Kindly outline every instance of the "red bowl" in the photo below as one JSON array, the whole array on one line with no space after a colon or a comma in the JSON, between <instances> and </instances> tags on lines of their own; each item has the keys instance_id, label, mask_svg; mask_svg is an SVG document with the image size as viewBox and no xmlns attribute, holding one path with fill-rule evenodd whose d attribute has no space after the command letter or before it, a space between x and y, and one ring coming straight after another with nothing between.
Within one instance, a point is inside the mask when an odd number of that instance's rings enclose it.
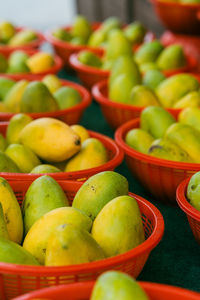
<instances>
[{"instance_id":1,"label":"red bowl","mask_svg":"<svg viewBox=\"0 0 200 300\"><path fill-rule=\"evenodd\" d=\"M109 159L108 162L102 165L97 167L79 171L67 172L51 173L50 176L58 180L67 180L84 181L88 179L90 177L100 172L107 171L113 171L116 167L122 163L124 156L123 152L112 139L106 136L96 132L88 130L89 133L91 137L99 139L104 145L107 150L108 155ZM37 174L13 173L6 173L0 172L0 176L5 178L6 180L11 181L22 181L20 180L32 181L41 176L41 174ZM5 123L0 123L0 133L4 135L5 136L7 128L8 122L3 122Z\"/></svg>"},{"instance_id":2,"label":"red bowl","mask_svg":"<svg viewBox=\"0 0 200 300\"><path fill-rule=\"evenodd\" d=\"M128 122L124 124L118 128L115 134L115 139L117 143L125 153L125 158L128 166L132 173L151 194L158 200L167 203L176 203L176 189L180 183L186 178L189 177L195 173L200 170L200 164L194 163L175 162L158 158L138 152L130 147L125 143L125 137L128 131L134 128L139 128L140 120L136 119Z\"/></svg>"},{"instance_id":3,"label":"red bowl","mask_svg":"<svg viewBox=\"0 0 200 300\"><path fill-rule=\"evenodd\" d=\"M131 193L128 194L135 198L140 208L146 239L143 243L131 250L123 254L94 262L67 266L52 267L40 266L35 266L17 265L6 263L0 263L0 273L1 277L0 294L0 299L3 300L10 299L19 295L41 288L64 284L68 284L76 282L95 280L101 273L111 269L116 269L129 274L134 277L138 276L142 270L147 260L150 253L158 244L162 238L164 231L164 221L162 216L158 209L148 201L141 197ZM16 182L11 186L15 192L15 187L18 187L18 182Z\"/></svg>"},{"instance_id":4,"label":"red bowl","mask_svg":"<svg viewBox=\"0 0 200 300\"><path fill-rule=\"evenodd\" d=\"M177 202L181 209L186 213L188 220L190 226L194 236L197 242L200 244L200 211L199 211L196 209L188 202L187 197L187 189L189 182L191 178L188 178L181 182L177 189L176 196Z\"/></svg>"},{"instance_id":5,"label":"red bowl","mask_svg":"<svg viewBox=\"0 0 200 300\"><path fill-rule=\"evenodd\" d=\"M85 88L78 84L65 80L61 80L62 84L62 86L67 86L71 87L75 89L80 93L82 100L81 102L73 107L62 110L55 111L51 112L31 113L26 113L29 115L34 119L36 119L44 117L49 117L56 118L61 120L69 125L77 124L80 120L86 108L90 105L91 101L91 96L87 90ZM4 121L9 121L9 119L15 115L17 114L15 113L0 112L0 122ZM41 76L38 76L33 79L27 79L31 81L36 80L41 80ZM11 76L1 76L4 77L8 77L14 79L16 79ZM20 79L15 80L19 82Z\"/></svg>"},{"instance_id":6,"label":"red bowl","mask_svg":"<svg viewBox=\"0 0 200 300\"><path fill-rule=\"evenodd\" d=\"M91 293L94 286L94 282L90 281L92 282L79 283L57 286L43 289L36 291L14 298L13 300L30 300L38 298L44 298L54 300L83 300L90 299ZM200 294L192 291L177 287L167 285L148 282L138 282L143 289L144 289L148 296L150 300L167 300L171 299L176 300L200 300Z\"/></svg>"},{"instance_id":7,"label":"red bowl","mask_svg":"<svg viewBox=\"0 0 200 300\"><path fill-rule=\"evenodd\" d=\"M170 30L176 33L195 35L199 35L200 33L200 4L182 4L177 2L171 2L156 0L150 0L150 1L154 7L155 11L164 25L166 27Z\"/></svg>"},{"instance_id":8,"label":"red bowl","mask_svg":"<svg viewBox=\"0 0 200 300\"><path fill-rule=\"evenodd\" d=\"M55 64L47 70L46 71L33 74L34 73L0 73L0 76L6 76L12 79L19 80L23 79L30 80L36 80L40 77L41 78L49 74L56 74L59 72L63 65L62 61L59 56L55 55L54 54L54 58ZM31 49L21 49L30 56L36 53L41 52L36 50ZM10 53L7 56L8 58L11 53Z\"/></svg>"},{"instance_id":9,"label":"red bowl","mask_svg":"<svg viewBox=\"0 0 200 300\"><path fill-rule=\"evenodd\" d=\"M0 45L0 53L4 54L6 56L10 55L13 51L20 50L37 49L41 46L44 41L44 36L39 32L37 32L34 30L37 36L37 39L30 42L29 43L22 46L18 46L14 47L6 45ZM23 30L27 28L21 27L16 27L16 31L18 32Z\"/></svg>"}]
</instances>

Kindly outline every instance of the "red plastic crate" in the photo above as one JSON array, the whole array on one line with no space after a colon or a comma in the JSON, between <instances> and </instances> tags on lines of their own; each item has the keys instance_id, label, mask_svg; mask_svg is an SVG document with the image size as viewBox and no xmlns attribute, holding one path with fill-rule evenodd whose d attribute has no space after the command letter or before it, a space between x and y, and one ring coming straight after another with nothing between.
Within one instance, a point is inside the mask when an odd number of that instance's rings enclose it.
<instances>
[{"instance_id":1,"label":"red plastic crate","mask_svg":"<svg viewBox=\"0 0 200 300\"><path fill-rule=\"evenodd\" d=\"M117 143L123 150L125 154L125 158L128 166L132 173L151 194L159 201L167 203L176 203L176 190L178 186L185 178L189 177L195 173L200 170L200 164L194 163L175 162L158 158L138 152L127 145L124 140L127 132L134 128L139 128L140 120L136 119L137 120L130 121L124 124L118 128L115 134L115 139Z\"/></svg>"},{"instance_id":2,"label":"red plastic crate","mask_svg":"<svg viewBox=\"0 0 200 300\"><path fill-rule=\"evenodd\" d=\"M85 88L80 85L70 81L65 80L61 80L62 84L62 86L66 86L71 87L75 89L80 93L82 100L80 103L73 107L67 109L50 112L34 113L26 113L34 119L45 117L50 117L59 119L69 125L77 124L80 120L85 110L90 104L92 99L90 94ZM9 120L10 118L16 114L17 113L10 113L0 112L0 122L10 121ZM29 78L28 81L39 80L43 79L39 76L38 76L31 80ZM0 76L1 77L13 77L11 76ZM16 79L14 80L18 81L21 79Z\"/></svg>"},{"instance_id":3,"label":"red plastic crate","mask_svg":"<svg viewBox=\"0 0 200 300\"><path fill-rule=\"evenodd\" d=\"M186 196L187 194L187 189L190 178L189 178L180 183L180 184L177 189L176 197L178 204L182 210L186 213L188 220L190 226L194 236L197 242L200 244L200 211L199 211L192 206L188 201Z\"/></svg>"},{"instance_id":4,"label":"red plastic crate","mask_svg":"<svg viewBox=\"0 0 200 300\"><path fill-rule=\"evenodd\" d=\"M26 295L20 296L12 300L30 300L34 298L48 299L53 300L89 300L94 284L94 282L88 282L86 283L80 283L68 285L64 285L40 290L30 293ZM192 291L177 287L167 285L148 282L138 282L143 289L144 289L148 296L150 300L167 300L171 299L176 300L200 300L200 294Z\"/></svg>"}]
</instances>

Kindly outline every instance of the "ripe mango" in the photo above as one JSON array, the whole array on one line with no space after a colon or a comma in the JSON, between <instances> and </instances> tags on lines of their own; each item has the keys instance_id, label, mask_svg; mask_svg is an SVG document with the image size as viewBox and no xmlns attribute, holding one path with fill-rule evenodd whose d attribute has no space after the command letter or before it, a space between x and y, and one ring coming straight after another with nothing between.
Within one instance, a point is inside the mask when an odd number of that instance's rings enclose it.
<instances>
[{"instance_id":1,"label":"ripe mango","mask_svg":"<svg viewBox=\"0 0 200 300\"><path fill-rule=\"evenodd\" d=\"M106 204L114 198L121 195L128 195L128 183L127 179L123 176L115 172L111 171L106 171L97 174L89 178L81 187L76 194L72 204L73 207L85 212L93 221L97 215Z\"/></svg>"},{"instance_id":2,"label":"ripe mango","mask_svg":"<svg viewBox=\"0 0 200 300\"><path fill-rule=\"evenodd\" d=\"M81 144L87 139L90 137L89 133L83 126L79 125L73 125L71 126L70 126L73 131L79 136L81 140Z\"/></svg>"},{"instance_id":3,"label":"ripe mango","mask_svg":"<svg viewBox=\"0 0 200 300\"><path fill-rule=\"evenodd\" d=\"M180 108L195 107L199 107L200 105L200 92L198 91L194 91L189 93L188 94L176 102L173 107L176 108Z\"/></svg>"},{"instance_id":4,"label":"ripe mango","mask_svg":"<svg viewBox=\"0 0 200 300\"><path fill-rule=\"evenodd\" d=\"M149 133L141 129L132 129L126 134L125 141L129 146L138 151L142 153L147 154L150 147L154 139Z\"/></svg>"},{"instance_id":5,"label":"ripe mango","mask_svg":"<svg viewBox=\"0 0 200 300\"><path fill-rule=\"evenodd\" d=\"M133 87L131 91L130 98L130 104L134 106L145 107L150 105L159 106L159 101L156 95L151 89L145 86L141 85L136 85L138 86Z\"/></svg>"},{"instance_id":6,"label":"ripe mango","mask_svg":"<svg viewBox=\"0 0 200 300\"><path fill-rule=\"evenodd\" d=\"M25 90L28 85L28 81L26 80L20 80L10 89L5 98L3 103L4 103L8 110L11 112L19 113L21 109L21 103L23 95Z\"/></svg>"},{"instance_id":7,"label":"ripe mango","mask_svg":"<svg viewBox=\"0 0 200 300\"><path fill-rule=\"evenodd\" d=\"M58 120L51 118L41 118L33 121L24 127L20 134L19 141L24 145L30 148L36 155L45 160L51 162L61 162L77 153L80 149L80 139L70 127L66 124Z\"/></svg>"},{"instance_id":8,"label":"ripe mango","mask_svg":"<svg viewBox=\"0 0 200 300\"><path fill-rule=\"evenodd\" d=\"M16 31L14 25L6 21L4 21L0 23L0 42L2 43L6 43L15 35Z\"/></svg>"},{"instance_id":9,"label":"ripe mango","mask_svg":"<svg viewBox=\"0 0 200 300\"><path fill-rule=\"evenodd\" d=\"M34 223L42 216L48 212L60 207L70 206L68 200L64 192L58 183L50 176L45 175L36 179L29 187L26 193L23 203L22 209L24 224L25 236L29 230Z\"/></svg>"},{"instance_id":10,"label":"ripe mango","mask_svg":"<svg viewBox=\"0 0 200 300\"><path fill-rule=\"evenodd\" d=\"M181 111L178 117L178 121L185 124L189 125L197 129L198 130L200 130L200 110L199 108L195 108L189 107Z\"/></svg>"},{"instance_id":11,"label":"ripe mango","mask_svg":"<svg viewBox=\"0 0 200 300\"><path fill-rule=\"evenodd\" d=\"M9 236L7 228L6 221L4 216L2 204L0 202L0 239L2 238L9 239Z\"/></svg>"},{"instance_id":12,"label":"ripe mango","mask_svg":"<svg viewBox=\"0 0 200 300\"><path fill-rule=\"evenodd\" d=\"M61 89L62 83L59 78L55 75L51 74L48 75L46 75L42 80L42 81L48 88L51 93L53 93L59 89L60 87Z\"/></svg>"},{"instance_id":13,"label":"ripe mango","mask_svg":"<svg viewBox=\"0 0 200 300\"><path fill-rule=\"evenodd\" d=\"M63 224L56 228L50 237L47 244L45 260L45 266L59 266L79 264L83 263L87 263L106 258L101 248L93 238L87 231L72 225L67 224Z\"/></svg>"},{"instance_id":14,"label":"ripe mango","mask_svg":"<svg viewBox=\"0 0 200 300\"><path fill-rule=\"evenodd\" d=\"M27 62L27 66L29 67L31 73L35 74L44 72L51 68L54 64L55 64L53 56L51 54L43 52L39 52L35 54L34 54L28 58Z\"/></svg>"},{"instance_id":15,"label":"ripe mango","mask_svg":"<svg viewBox=\"0 0 200 300\"><path fill-rule=\"evenodd\" d=\"M30 173L33 174L51 173L55 173L60 172L62 171L56 167L52 165L44 164L40 164L42 165L39 165L32 169Z\"/></svg>"},{"instance_id":16,"label":"ripe mango","mask_svg":"<svg viewBox=\"0 0 200 300\"><path fill-rule=\"evenodd\" d=\"M63 110L64 109L70 108L80 103L81 101L81 96L78 91L73 88L64 86L60 88L53 94L58 105L59 109Z\"/></svg>"},{"instance_id":17,"label":"ripe mango","mask_svg":"<svg viewBox=\"0 0 200 300\"><path fill-rule=\"evenodd\" d=\"M92 225L92 221L84 212L72 207L62 207L53 210L47 213L37 220L30 229L26 236L24 240L23 247L27 250L43 265L45 261L46 249L48 240L51 235L59 225L67 224L71 224L85 230L90 231Z\"/></svg>"},{"instance_id":18,"label":"ripe mango","mask_svg":"<svg viewBox=\"0 0 200 300\"><path fill-rule=\"evenodd\" d=\"M135 199L129 196L120 196L113 199L108 203L104 206L97 216L93 223L92 230L91 232L93 237L97 242L103 250L107 257L121 254L126 252L141 244L145 239L144 234L144 230L141 216L139 208L137 203Z\"/></svg>"}]
</instances>

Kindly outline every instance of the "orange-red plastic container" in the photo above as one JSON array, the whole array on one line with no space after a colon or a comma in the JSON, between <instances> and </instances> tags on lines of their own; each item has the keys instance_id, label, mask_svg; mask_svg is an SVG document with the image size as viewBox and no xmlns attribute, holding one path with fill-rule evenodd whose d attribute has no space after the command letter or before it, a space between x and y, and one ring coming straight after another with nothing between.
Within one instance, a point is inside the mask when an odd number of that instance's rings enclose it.
<instances>
[{"instance_id":1,"label":"orange-red plastic container","mask_svg":"<svg viewBox=\"0 0 200 300\"><path fill-rule=\"evenodd\" d=\"M183 34L198 35L200 34L200 4L183 4L176 2L170 2L158 0L150 0L150 1L154 7L156 13L159 17L165 27L174 32Z\"/></svg>"},{"instance_id":2,"label":"orange-red plastic container","mask_svg":"<svg viewBox=\"0 0 200 300\"><path fill-rule=\"evenodd\" d=\"M0 53L5 54L3 55L7 56L14 51L19 50L37 49L41 46L44 41L44 36L39 32L37 32L34 30L37 36L37 39L32 41L29 43L25 45L21 46L12 47L7 45L0 45ZM16 31L18 32L27 28L23 27L16 27Z\"/></svg>"},{"instance_id":3,"label":"orange-red plastic container","mask_svg":"<svg viewBox=\"0 0 200 300\"><path fill-rule=\"evenodd\" d=\"M176 203L176 189L180 183L186 178L189 177L195 173L200 170L200 164L194 163L175 162L158 158L138 152L127 145L124 140L127 132L134 128L139 128L140 120L136 119L137 120L130 121L124 124L118 128L115 134L115 139L117 143L123 150L125 154L125 158L128 166L132 173L151 194L159 201L167 203Z\"/></svg>"},{"instance_id":4,"label":"orange-red plastic container","mask_svg":"<svg viewBox=\"0 0 200 300\"><path fill-rule=\"evenodd\" d=\"M71 87L75 89L80 93L82 100L81 102L73 107L67 109L50 112L36 113L26 113L29 115L34 119L45 117L51 117L56 118L61 120L69 125L77 124L80 120L85 110L90 104L92 99L90 94L85 88L80 85L70 81L65 80L61 80L63 86L67 86ZM9 121L10 118L16 114L14 113L0 112L0 122L2 122ZM41 80L41 76L38 76L34 78L36 79L27 79L31 81L36 80ZM0 76L1 77L9 77L10 79L10 76ZM15 80L19 82L20 79Z\"/></svg>"},{"instance_id":5,"label":"orange-red plastic container","mask_svg":"<svg viewBox=\"0 0 200 300\"><path fill-rule=\"evenodd\" d=\"M57 180L69 180L84 181L91 176L100 172L107 171L112 171L119 165L120 165L123 160L124 156L123 152L112 139L106 136L96 132L90 131L88 131L91 137L93 137L99 139L104 145L107 150L108 155L109 159L108 162L100 166L80 171L67 172L51 173L50 176ZM32 181L40 176L41 176L41 174L37 174L13 173L6 173L0 172L0 176L4 177L5 178L9 181L22 181L20 180ZM5 123L0 123L0 133L4 134L5 135L8 123L4 122Z\"/></svg>"},{"instance_id":6,"label":"orange-red plastic container","mask_svg":"<svg viewBox=\"0 0 200 300\"><path fill-rule=\"evenodd\" d=\"M186 196L187 194L187 189L190 178L187 178L187 179L180 183L180 184L177 189L176 196L177 202L181 209L186 213L188 220L190 226L194 236L197 242L200 244L200 211L199 211L192 206L188 201Z\"/></svg>"},{"instance_id":7,"label":"orange-red plastic container","mask_svg":"<svg viewBox=\"0 0 200 300\"><path fill-rule=\"evenodd\" d=\"M32 300L33 298L37 298L53 300L90 300L91 292L94 286L94 282L86 282L84 283L78 283L67 285L58 286L49 288L42 289L31 293L14 298L13 300ZM167 300L171 299L176 300L200 300L200 294L192 291L177 287L167 285L148 282L138 282L143 289L144 289L148 296L150 300Z\"/></svg>"},{"instance_id":8,"label":"orange-red plastic container","mask_svg":"<svg viewBox=\"0 0 200 300\"><path fill-rule=\"evenodd\" d=\"M146 262L151 251L155 248L162 238L164 230L164 221L162 216L158 209L148 201L137 195L130 193L129 195L135 198L140 208L146 239L142 244L123 254L112 257L106 259L93 262L68 266L51 267L39 266L35 266L17 265L5 263L0 263L0 300L10 299L33 290L55 285L68 284L76 282L89 281L94 280L102 273L111 269L116 269L124 272L136 277L140 274ZM19 188L19 182L11 183L11 185L14 191ZM67 191L68 186L63 182L62 187ZM28 187L22 186L24 193Z\"/></svg>"},{"instance_id":9,"label":"orange-red plastic container","mask_svg":"<svg viewBox=\"0 0 200 300\"><path fill-rule=\"evenodd\" d=\"M18 80L24 79L29 80L35 80L39 77L37 76L44 77L45 75L52 74L56 74L59 72L63 65L62 61L60 57L56 55L54 55L54 60L55 64L47 70L43 72L35 73L35 74L28 72L30 73L0 73L0 76L4 76L5 75L13 79ZM30 49L21 49L30 56L36 53L40 52L41 51ZM11 53L10 53L7 56L8 58Z\"/></svg>"}]
</instances>

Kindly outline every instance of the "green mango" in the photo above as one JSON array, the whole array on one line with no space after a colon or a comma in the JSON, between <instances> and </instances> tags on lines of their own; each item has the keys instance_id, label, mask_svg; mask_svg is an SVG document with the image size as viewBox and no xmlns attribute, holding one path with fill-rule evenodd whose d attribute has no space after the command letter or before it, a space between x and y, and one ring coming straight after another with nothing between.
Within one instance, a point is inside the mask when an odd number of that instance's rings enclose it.
<instances>
[{"instance_id":1,"label":"green mango","mask_svg":"<svg viewBox=\"0 0 200 300\"><path fill-rule=\"evenodd\" d=\"M10 145L9 145L5 152L5 154L9 156L16 164L21 172L24 173L28 173L35 167L41 163L39 159L32 150L25 146L20 144L12 144Z\"/></svg>"},{"instance_id":2,"label":"green mango","mask_svg":"<svg viewBox=\"0 0 200 300\"><path fill-rule=\"evenodd\" d=\"M178 117L178 121L185 124L189 125L200 131L200 109L198 108L188 107L180 112Z\"/></svg>"},{"instance_id":3,"label":"green mango","mask_svg":"<svg viewBox=\"0 0 200 300\"><path fill-rule=\"evenodd\" d=\"M17 114L12 117L9 122L8 125L6 133L6 137L8 144L15 144L19 142L19 135L22 129L33 120L31 117L25 114L19 113L21 114Z\"/></svg>"},{"instance_id":4,"label":"green mango","mask_svg":"<svg viewBox=\"0 0 200 300\"><path fill-rule=\"evenodd\" d=\"M176 102L173 107L176 108L183 108L192 107L196 107L196 108L200 106L200 92L198 91L194 91L189 93L188 94Z\"/></svg>"},{"instance_id":5,"label":"green mango","mask_svg":"<svg viewBox=\"0 0 200 300\"><path fill-rule=\"evenodd\" d=\"M90 24L87 19L83 16L80 15L76 17L75 21L71 30L71 33L73 37L79 37L85 40L85 42L87 41L92 32L92 29Z\"/></svg>"},{"instance_id":6,"label":"green mango","mask_svg":"<svg viewBox=\"0 0 200 300\"><path fill-rule=\"evenodd\" d=\"M15 47L18 46L22 46L31 42L37 39L37 36L35 32L31 30L27 29L23 29L25 30L22 30L17 33L9 40L8 45Z\"/></svg>"},{"instance_id":7,"label":"green mango","mask_svg":"<svg viewBox=\"0 0 200 300\"><path fill-rule=\"evenodd\" d=\"M0 151L5 151L5 149L6 149L8 145L7 141L1 133L0 135Z\"/></svg>"},{"instance_id":8,"label":"green mango","mask_svg":"<svg viewBox=\"0 0 200 300\"><path fill-rule=\"evenodd\" d=\"M4 100L4 99L10 90L15 84L15 81L14 81L10 79L1 77L0 80L0 101L3 100Z\"/></svg>"},{"instance_id":9,"label":"green mango","mask_svg":"<svg viewBox=\"0 0 200 300\"><path fill-rule=\"evenodd\" d=\"M195 208L200 211L200 196L199 198L200 192L200 172L198 172L192 176L189 182L187 190L187 198L191 205Z\"/></svg>"},{"instance_id":10,"label":"green mango","mask_svg":"<svg viewBox=\"0 0 200 300\"><path fill-rule=\"evenodd\" d=\"M19 245L7 239L1 237L0 240L0 262L24 265L39 265L39 263L29 252Z\"/></svg>"},{"instance_id":11,"label":"green mango","mask_svg":"<svg viewBox=\"0 0 200 300\"><path fill-rule=\"evenodd\" d=\"M111 71L115 62L115 60L104 60L102 63L101 69L104 70L110 70Z\"/></svg>"},{"instance_id":12,"label":"green mango","mask_svg":"<svg viewBox=\"0 0 200 300\"><path fill-rule=\"evenodd\" d=\"M200 163L200 154L199 156L200 150L200 134L199 130L196 129L189 125L182 123L175 123L169 127L165 134L165 138L169 139L170 141L174 143L187 153L195 163Z\"/></svg>"},{"instance_id":13,"label":"green mango","mask_svg":"<svg viewBox=\"0 0 200 300\"><path fill-rule=\"evenodd\" d=\"M151 106L149 106L142 111L141 116L140 125L141 129L142 129L146 131L156 139L161 138L163 137L166 131L170 126L176 122L176 121L172 115L161 107Z\"/></svg>"},{"instance_id":14,"label":"green mango","mask_svg":"<svg viewBox=\"0 0 200 300\"><path fill-rule=\"evenodd\" d=\"M61 110L65 109L70 108L80 103L81 101L81 96L79 92L76 89L69 87L64 86L60 88L53 94L60 110Z\"/></svg>"},{"instance_id":15,"label":"green mango","mask_svg":"<svg viewBox=\"0 0 200 300\"><path fill-rule=\"evenodd\" d=\"M77 46L81 45L85 45L86 43L85 39L84 39L81 37L77 37L79 36L71 38L70 43L74 45L79 45Z\"/></svg>"},{"instance_id":16,"label":"green mango","mask_svg":"<svg viewBox=\"0 0 200 300\"><path fill-rule=\"evenodd\" d=\"M52 33L53 36L60 40L68 42L71 40L71 36L70 32L62 28L57 28L59 29L54 30Z\"/></svg>"},{"instance_id":17,"label":"green mango","mask_svg":"<svg viewBox=\"0 0 200 300\"><path fill-rule=\"evenodd\" d=\"M101 47L101 44L105 42L106 40L106 34L101 28L96 30L91 34L91 35L88 41L88 45L91 47Z\"/></svg>"},{"instance_id":18,"label":"green mango","mask_svg":"<svg viewBox=\"0 0 200 300\"><path fill-rule=\"evenodd\" d=\"M36 179L29 187L26 193L22 206L22 211L24 223L24 231L26 235L29 230L34 223L41 217L47 213L57 208L69 206L68 200L64 192L61 187L56 180L49 176L45 175Z\"/></svg>"},{"instance_id":19,"label":"green mango","mask_svg":"<svg viewBox=\"0 0 200 300\"><path fill-rule=\"evenodd\" d=\"M24 92L29 83L27 80L21 80L17 82L13 86L9 91L4 99L3 103L4 103L6 107L10 112L19 113L22 99Z\"/></svg>"},{"instance_id":20,"label":"green mango","mask_svg":"<svg viewBox=\"0 0 200 300\"><path fill-rule=\"evenodd\" d=\"M109 86L111 86L111 85L118 76L122 74L126 74L130 76L133 82L133 85L137 85L141 83L141 75L138 68L137 64L134 61L132 57L125 55L116 59L113 63L109 79Z\"/></svg>"},{"instance_id":21,"label":"green mango","mask_svg":"<svg viewBox=\"0 0 200 300\"><path fill-rule=\"evenodd\" d=\"M145 35L147 31L143 24L142 24L139 22L134 22L130 24L124 29L124 32L125 36L129 39L132 44L135 44L142 43L144 39Z\"/></svg>"},{"instance_id":22,"label":"green mango","mask_svg":"<svg viewBox=\"0 0 200 300\"><path fill-rule=\"evenodd\" d=\"M45 84L39 81L34 81L29 83L27 87L26 87L21 100L20 106L21 112L27 112L31 113L36 112L47 112L59 110L58 104L57 103L53 96L48 89Z\"/></svg>"},{"instance_id":23,"label":"green mango","mask_svg":"<svg viewBox=\"0 0 200 300\"><path fill-rule=\"evenodd\" d=\"M121 103L126 104L131 104L130 97L131 91L132 89L135 85L135 79L128 74L126 73L122 73L122 74L116 77L111 84L109 88L109 99L112 101Z\"/></svg>"},{"instance_id":24,"label":"green mango","mask_svg":"<svg viewBox=\"0 0 200 300\"><path fill-rule=\"evenodd\" d=\"M156 90L156 89L160 83L164 81L166 78L164 74L158 70L149 70L144 74L142 83L146 86L152 89L152 90Z\"/></svg>"},{"instance_id":25,"label":"green mango","mask_svg":"<svg viewBox=\"0 0 200 300\"><path fill-rule=\"evenodd\" d=\"M10 56L8 60L8 69L7 73L26 73L31 71L26 63L29 57L24 51L23 51L17 50L19 51L14 51Z\"/></svg>"},{"instance_id":26,"label":"green mango","mask_svg":"<svg viewBox=\"0 0 200 300\"><path fill-rule=\"evenodd\" d=\"M39 174L54 173L61 172L61 170L56 167L52 165L46 164L43 164L39 165L33 168L30 173L33 174Z\"/></svg>"},{"instance_id":27,"label":"green mango","mask_svg":"<svg viewBox=\"0 0 200 300\"><path fill-rule=\"evenodd\" d=\"M7 227L5 218L3 208L1 202L0 203L0 239L3 238L10 240L9 239L9 235Z\"/></svg>"},{"instance_id":28,"label":"green mango","mask_svg":"<svg viewBox=\"0 0 200 300\"><path fill-rule=\"evenodd\" d=\"M6 57L2 54L0 52L0 73L6 73L8 67L8 63Z\"/></svg>"},{"instance_id":29,"label":"green mango","mask_svg":"<svg viewBox=\"0 0 200 300\"><path fill-rule=\"evenodd\" d=\"M139 65L139 69L142 74L144 74L150 70L158 70L159 72L159 69L156 63L154 62L149 62Z\"/></svg>"},{"instance_id":30,"label":"green mango","mask_svg":"<svg viewBox=\"0 0 200 300\"><path fill-rule=\"evenodd\" d=\"M154 142L153 142L148 152L149 155L154 156L158 158L169 160L183 162L193 162L192 160L187 153L175 144L172 142L166 139L161 139Z\"/></svg>"},{"instance_id":31,"label":"green mango","mask_svg":"<svg viewBox=\"0 0 200 300\"><path fill-rule=\"evenodd\" d=\"M101 27L101 29L106 35L107 37L109 33L114 29L119 29L121 28L121 24L120 20L116 17L110 17L108 18L102 23L100 29Z\"/></svg>"},{"instance_id":32,"label":"green mango","mask_svg":"<svg viewBox=\"0 0 200 300\"><path fill-rule=\"evenodd\" d=\"M160 70L164 70L162 71L176 69L186 66L186 58L182 46L174 44L164 49L160 55L159 56L156 62Z\"/></svg>"},{"instance_id":33,"label":"green mango","mask_svg":"<svg viewBox=\"0 0 200 300\"><path fill-rule=\"evenodd\" d=\"M106 49L105 58L109 60L113 60L118 58L120 56L127 55L132 56L132 47L130 42L125 36L122 30L118 29L113 29L109 35Z\"/></svg>"},{"instance_id":34,"label":"green mango","mask_svg":"<svg viewBox=\"0 0 200 300\"><path fill-rule=\"evenodd\" d=\"M14 25L6 21L4 21L0 23L0 42L2 43L6 43L4 44L8 43L9 40L15 35L16 31Z\"/></svg>"},{"instance_id":35,"label":"green mango","mask_svg":"<svg viewBox=\"0 0 200 300\"><path fill-rule=\"evenodd\" d=\"M160 54L163 50L164 48L162 44L158 40L154 40L154 41L146 43L145 43L136 51L135 55L135 59L138 64L142 64L150 62L155 62Z\"/></svg>"},{"instance_id":36,"label":"green mango","mask_svg":"<svg viewBox=\"0 0 200 300\"><path fill-rule=\"evenodd\" d=\"M141 244L145 240L144 231L142 220L139 208L136 200L129 196L120 196L113 199L105 205L94 220L91 233L93 237L97 242L103 250L107 257L118 255L126 252L132 249Z\"/></svg>"},{"instance_id":37,"label":"green mango","mask_svg":"<svg viewBox=\"0 0 200 300\"><path fill-rule=\"evenodd\" d=\"M126 133L125 141L130 147L142 153L147 154L150 147L154 140L154 138L147 132L141 129L133 129L129 131L128 131L127 135Z\"/></svg>"},{"instance_id":38,"label":"green mango","mask_svg":"<svg viewBox=\"0 0 200 300\"><path fill-rule=\"evenodd\" d=\"M5 172L16 173L20 173L20 171L16 164L15 163L9 156L4 153L5 152L0 151L0 172Z\"/></svg>"},{"instance_id":39,"label":"green mango","mask_svg":"<svg viewBox=\"0 0 200 300\"><path fill-rule=\"evenodd\" d=\"M157 88L156 91L158 97L163 107L173 107L177 101L181 99L183 97L190 92L195 91L197 91L200 87L200 85L197 79L191 75L182 73L183 74L178 74L168 78L162 82L161 83Z\"/></svg>"},{"instance_id":40,"label":"green mango","mask_svg":"<svg viewBox=\"0 0 200 300\"><path fill-rule=\"evenodd\" d=\"M111 171L106 171L97 174L91 177L85 182L83 184L76 194L72 204L73 207L85 212L93 221L97 215L106 204L117 196L126 195L128 194L128 182L126 178L119 174L115 172Z\"/></svg>"},{"instance_id":41,"label":"green mango","mask_svg":"<svg viewBox=\"0 0 200 300\"><path fill-rule=\"evenodd\" d=\"M159 101L155 93L149 88L145 86L141 85L138 85L132 88L134 89L131 90L130 99L130 104L135 106L144 107L151 105L157 106L161 105L159 103Z\"/></svg>"},{"instance_id":42,"label":"green mango","mask_svg":"<svg viewBox=\"0 0 200 300\"><path fill-rule=\"evenodd\" d=\"M88 50L85 50L81 51L78 55L78 60L83 64L94 67L99 68L101 68L102 64L102 62L98 55L97 55L92 52Z\"/></svg>"},{"instance_id":43,"label":"green mango","mask_svg":"<svg viewBox=\"0 0 200 300\"><path fill-rule=\"evenodd\" d=\"M128 275L124 273L117 271L108 271L99 276L92 291L92 294L90 300L145 300L149 300L149 299L145 292L136 281L135 279Z\"/></svg>"}]
</instances>

